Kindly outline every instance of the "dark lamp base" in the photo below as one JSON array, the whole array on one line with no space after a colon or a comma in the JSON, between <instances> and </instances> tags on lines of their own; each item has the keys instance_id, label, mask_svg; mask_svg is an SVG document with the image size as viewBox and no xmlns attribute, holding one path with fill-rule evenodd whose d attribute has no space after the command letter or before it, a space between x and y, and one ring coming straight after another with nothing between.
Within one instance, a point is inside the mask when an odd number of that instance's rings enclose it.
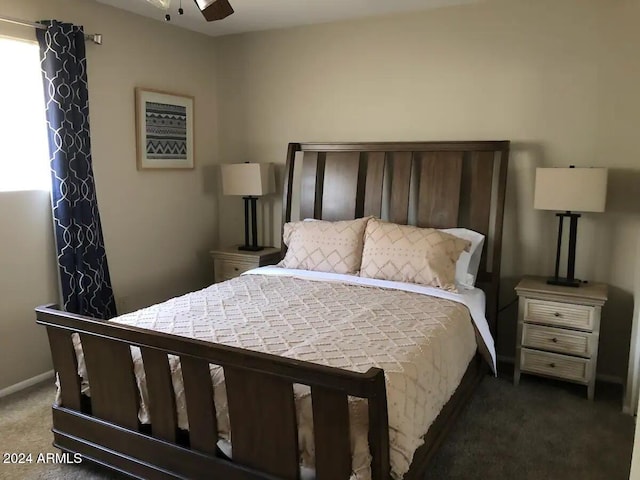
<instances>
[{"instance_id":1,"label":"dark lamp base","mask_svg":"<svg viewBox=\"0 0 640 480\"><path fill-rule=\"evenodd\" d=\"M570 279L558 277L552 277L547 280L547 284L554 285L570 287L580 287L582 281L575 279Z\"/></svg>"},{"instance_id":2,"label":"dark lamp base","mask_svg":"<svg viewBox=\"0 0 640 480\"><path fill-rule=\"evenodd\" d=\"M261 246L243 245L238 247L238 250L245 251L260 251L265 249L263 248L265 247Z\"/></svg>"}]
</instances>

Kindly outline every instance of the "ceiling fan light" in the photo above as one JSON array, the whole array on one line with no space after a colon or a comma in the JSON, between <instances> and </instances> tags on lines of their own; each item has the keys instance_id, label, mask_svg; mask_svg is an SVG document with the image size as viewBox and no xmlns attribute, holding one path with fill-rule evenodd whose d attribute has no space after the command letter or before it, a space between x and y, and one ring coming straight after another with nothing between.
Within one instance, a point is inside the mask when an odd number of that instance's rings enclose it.
<instances>
[{"instance_id":1,"label":"ceiling fan light","mask_svg":"<svg viewBox=\"0 0 640 480\"><path fill-rule=\"evenodd\" d=\"M149 3L159 8L166 10L168 10L170 6L171 0L145 0Z\"/></svg>"}]
</instances>

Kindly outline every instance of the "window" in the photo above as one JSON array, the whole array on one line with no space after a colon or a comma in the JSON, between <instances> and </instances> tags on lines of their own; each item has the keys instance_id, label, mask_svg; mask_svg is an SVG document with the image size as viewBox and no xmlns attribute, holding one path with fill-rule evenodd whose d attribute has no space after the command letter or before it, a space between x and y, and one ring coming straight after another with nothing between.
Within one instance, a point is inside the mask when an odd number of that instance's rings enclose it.
<instances>
[{"instance_id":1,"label":"window","mask_svg":"<svg viewBox=\"0 0 640 480\"><path fill-rule=\"evenodd\" d=\"M49 155L44 103L44 95L38 45L32 42L0 37L0 62L1 67L0 81L0 191L37 190L50 190Z\"/></svg>"}]
</instances>

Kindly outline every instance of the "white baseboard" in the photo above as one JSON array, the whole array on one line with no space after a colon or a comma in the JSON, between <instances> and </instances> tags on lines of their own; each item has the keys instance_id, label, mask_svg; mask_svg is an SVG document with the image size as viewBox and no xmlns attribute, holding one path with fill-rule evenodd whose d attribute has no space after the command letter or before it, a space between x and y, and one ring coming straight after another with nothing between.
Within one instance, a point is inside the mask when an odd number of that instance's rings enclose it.
<instances>
[{"instance_id":1,"label":"white baseboard","mask_svg":"<svg viewBox=\"0 0 640 480\"><path fill-rule=\"evenodd\" d=\"M41 374L0 390L0 398L4 397L9 395L20 391L44 381L54 376L54 370L50 370Z\"/></svg>"},{"instance_id":2,"label":"white baseboard","mask_svg":"<svg viewBox=\"0 0 640 480\"><path fill-rule=\"evenodd\" d=\"M598 373L596 376L597 381L625 386L626 382L625 380L618 376L606 374L602 374ZM510 364L514 364L515 360L514 357L502 355L498 355L497 358L498 362Z\"/></svg>"}]
</instances>

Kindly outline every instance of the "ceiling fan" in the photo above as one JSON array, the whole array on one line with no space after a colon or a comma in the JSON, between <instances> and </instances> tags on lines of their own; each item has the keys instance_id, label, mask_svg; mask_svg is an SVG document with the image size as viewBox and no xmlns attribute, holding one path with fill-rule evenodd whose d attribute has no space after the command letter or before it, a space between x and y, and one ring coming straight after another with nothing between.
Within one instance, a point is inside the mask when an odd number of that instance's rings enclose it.
<instances>
[{"instance_id":1,"label":"ceiling fan","mask_svg":"<svg viewBox=\"0 0 640 480\"><path fill-rule=\"evenodd\" d=\"M228 0L193 0L208 22L223 19L235 12L234 11ZM164 10L168 10L172 0L145 0L149 3ZM184 13L181 5L178 11L181 16ZM164 16L168 22L170 19L170 15L168 14Z\"/></svg>"}]
</instances>

